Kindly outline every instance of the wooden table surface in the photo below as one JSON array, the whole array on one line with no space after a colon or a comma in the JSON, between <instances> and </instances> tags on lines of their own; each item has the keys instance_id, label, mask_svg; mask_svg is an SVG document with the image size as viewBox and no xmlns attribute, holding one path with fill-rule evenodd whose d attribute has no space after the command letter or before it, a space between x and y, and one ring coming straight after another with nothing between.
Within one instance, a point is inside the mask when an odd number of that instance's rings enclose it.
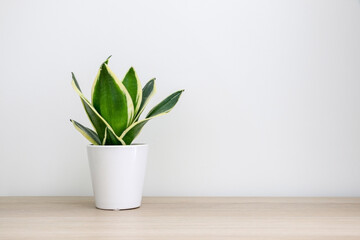
<instances>
[{"instance_id":1,"label":"wooden table surface","mask_svg":"<svg viewBox=\"0 0 360 240\"><path fill-rule=\"evenodd\" d=\"M156 240L169 239L173 240L204 239L210 240L215 239L244 239L248 240L259 239L263 240L304 239L344 240L349 239L360 240L360 198L217 198L194 197L188 198L148 197L143 199L143 204L141 208L133 210L115 211L97 210L94 206L93 198L89 197L0 197L0 240L24 239L29 240L83 239L90 240L97 239L101 240L120 239L152 239Z\"/></svg>"}]
</instances>

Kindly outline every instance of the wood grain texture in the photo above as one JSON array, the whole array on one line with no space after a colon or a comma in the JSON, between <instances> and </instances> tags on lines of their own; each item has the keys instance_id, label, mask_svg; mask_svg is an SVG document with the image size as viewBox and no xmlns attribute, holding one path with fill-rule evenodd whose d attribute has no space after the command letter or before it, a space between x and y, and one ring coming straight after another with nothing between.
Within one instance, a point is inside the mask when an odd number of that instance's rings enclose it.
<instances>
[{"instance_id":1,"label":"wood grain texture","mask_svg":"<svg viewBox=\"0 0 360 240\"><path fill-rule=\"evenodd\" d=\"M85 239L89 240L150 239L158 240L167 239L177 240L192 239L213 239L282 240L324 239L328 240L337 239L360 239L360 198L216 198L169 198L165 197L155 198L144 198L142 207L134 210L118 211L107 211L95 209L93 199L89 197L0 197L0 240L25 239L48 239Z\"/></svg>"}]
</instances>

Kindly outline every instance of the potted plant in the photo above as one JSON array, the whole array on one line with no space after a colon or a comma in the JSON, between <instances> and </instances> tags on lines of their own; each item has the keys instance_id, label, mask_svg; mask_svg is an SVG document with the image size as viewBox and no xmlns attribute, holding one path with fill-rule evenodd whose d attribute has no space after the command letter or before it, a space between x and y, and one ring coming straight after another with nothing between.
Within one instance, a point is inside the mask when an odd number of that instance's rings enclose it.
<instances>
[{"instance_id":1,"label":"potted plant","mask_svg":"<svg viewBox=\"0 0 360 240\"><path fill-rule=\"evenodd\" d=\"M96 207L100 209L128 209L140 207L141 203L147 156L148 144L131 144L138 135L146 123L153 118L163 115L171 111L178 101L183 91L184 90L177 91L170 95L150 110L144 119L139 119L149 101L155 92L155 78L150 80L142 89L141 84L133 67L130 68L121 82L110 69L108 63L110 56L101 66L93 84L91 96L91 102L84 96L76 79L72 72L72 86L79 96L88 117L95 130L92 130L73 120L70 120L74 126L85 138L89 140L92 144L87 146L88 157L90 168Z\"/></svg>"}]
</instances>

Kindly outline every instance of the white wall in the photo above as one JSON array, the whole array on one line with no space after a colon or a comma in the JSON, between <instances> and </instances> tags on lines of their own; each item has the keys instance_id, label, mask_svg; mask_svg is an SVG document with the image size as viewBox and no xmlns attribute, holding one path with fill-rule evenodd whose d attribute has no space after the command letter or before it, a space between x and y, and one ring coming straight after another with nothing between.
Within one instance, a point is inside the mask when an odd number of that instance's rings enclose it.
<instances>
[{"instance_id":1,"label":"white wall","mask_svg":"<svg viewBox=\"0 0 360 240\"><path fill-rule=\"evenodd\" d=\"M356 0L288 1L269 0L247 1L168 0L148 1L49 1L43 0L21 1L1 0L0 5L0 133L0 195L92 195L85 148L87 141L75 131L69 121L70 117L90 126L77 96L70 86L70 72L74 70L87 97L100 63L112 54L110 66L121 78L132 64L144 83L152 77L157 77L158 92L152 105L176 90L185 88L186 92L172 114L152 121L144 129L137 142L148 142L151 146L144 195L184 196L360 196L360 2Z\"/></svg>"}]
</instances>

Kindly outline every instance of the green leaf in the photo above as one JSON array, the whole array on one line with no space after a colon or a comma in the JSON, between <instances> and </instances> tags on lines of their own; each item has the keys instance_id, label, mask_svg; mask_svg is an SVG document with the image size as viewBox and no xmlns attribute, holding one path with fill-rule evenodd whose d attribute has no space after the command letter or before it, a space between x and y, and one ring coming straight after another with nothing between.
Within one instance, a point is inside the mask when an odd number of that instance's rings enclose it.
<instances>
[{"instance_id":1,"label":"green leaf","mask_svg":"<svg viewBox=\"0 0 360 240\"><path fill-rule=\"evenodd\" d=\"M108 59L106 62L102 64L93 85L92 92L92 102L94 107L97 111L108 123L114 131L115 135L119 136L131 123L134 116L134 108L131 97L123 84L119 81L115 75L110 69L107 64Z\"/></svg>"},{"instance_id":2,"label":"green leaf","mask_svg":"<svg viewBox=\"0 0 360 240\"><path fill-rule=\"evenodd\" d=\"M161 102L153 108L150 111L147 115L146 118L148 118L156 116L160 114L166 113L170 111L176 104L181 95L184 90L180 90L172 94L166 98Z\"/></svg>"},{"instance_id":3,"label":"green leaf","mask_svg":"<svg viewBox=\"0 0 360 240\"><path fill-rule=\"evenodd\" d=\"M122 142L120 142L116 136L106 127L105 132L105 136L102 142L102 145L123 145Z\"/></svg>"},{"instance_id":4,"label":"green leaf","mask_svg":"<svg viewBox=\"0 0 360 240\"><path fill-rule=\"evenodd\" d=\"M181 95L184 90L180 90L172 94L165 99L153 108L147 116L147 118L143 120L134 123L127 128L120 137L125 143L126 145L130 145L134 139L138 136L145 124L150 120L158 116L164 115L170 112L174 107L178 101Z\"/></svg>"},{"instance_id":5,"label":"green leaf","mask_svg":"<svg viewBox=\"0 0 360 240\"><path fill-rule=\"evenodd\" d=\"M106 129L107 137L105 145L124 145L126 144L122 141L120 141L118 137L113 134L115 133L113 133L108 129Z\"/></svg>"},{"instance_id":6,"label":"green leaf","mask_svg":"<svg viewBox=\"0 0 360 240\"><path fill-rule=\"evenodd\" d=\"M95 145L101 145L101 142L97 134L92 130L82 125L74 120L70 120L73 124L76 129L87 139L92 143Z\"/></svg>"},{"instance_id":7,"label":"green leaf","mask_svg":"<svg viewBox=\"0 0 360 240\"><path fill-rule=\"evenodd\" d=\"M135 120L136 121L137 121L144 110L146 106L151 98L155 93L156 92L155 81L157 79L153 78L146 84L142 90L142 99L141 104L139 110L136 115Z\"/></svg>"},{"instance_id":8,"label":"green leaf","mask_svg":"<svg viewBox=\"0 0 360 240\"><path fill-rule=\"evenodd\" d=\"M86 112L88 116L90 121L93 125L101 141L103 141L105 134L105 128L107 127L109 131L115 135L114 131L111 127L106 121L96 110L89 101L85 97L81 91L79 87L79 85L74 75L73 74L72 86L77 93L80 97ZM126 144L119 138L118 138L121 143Z\"/></svg>"},{"instance_id":9,"label":"green leaf","mask_svg":"<svg viewBox=\"0 0 360 240\"><path fill-rule=\"evenodd\" d=\"M129 93L133 102L134 110L135 115L138 111L139 110L142 99L142 97L141 84L133 67L131 67L128 71L124 78L122 82L125 87Z\"/></svg>"},{"instance_id":10,"label":"green leaf","mask_svg":"<svg viewBox=\"0 0 360 240\"><path fill-rule=\"evenodd\" d=\"M89 119L101 140L104 138L105 128L106 127L105 120L101 119L101 118L94 108L92 108L90 102L84 97L82 93L79 85L75 77L74 73L72 73L72 85L75 90L80 96L81 101Z\"/></svg>"},{"instance_id":11,"label":"green leaf","mask_svg":"<svg viewBox=\"0 0 360 240\"><path fill-rule=\"evenodd\" d=\"M139 135L141 131L144 126L150 119L145 119L134 123L126 130L125 131L123 136L121 137L122 139L126 144L126 145L130 145L135 138Z\"/></svg>"}]
</instances>

